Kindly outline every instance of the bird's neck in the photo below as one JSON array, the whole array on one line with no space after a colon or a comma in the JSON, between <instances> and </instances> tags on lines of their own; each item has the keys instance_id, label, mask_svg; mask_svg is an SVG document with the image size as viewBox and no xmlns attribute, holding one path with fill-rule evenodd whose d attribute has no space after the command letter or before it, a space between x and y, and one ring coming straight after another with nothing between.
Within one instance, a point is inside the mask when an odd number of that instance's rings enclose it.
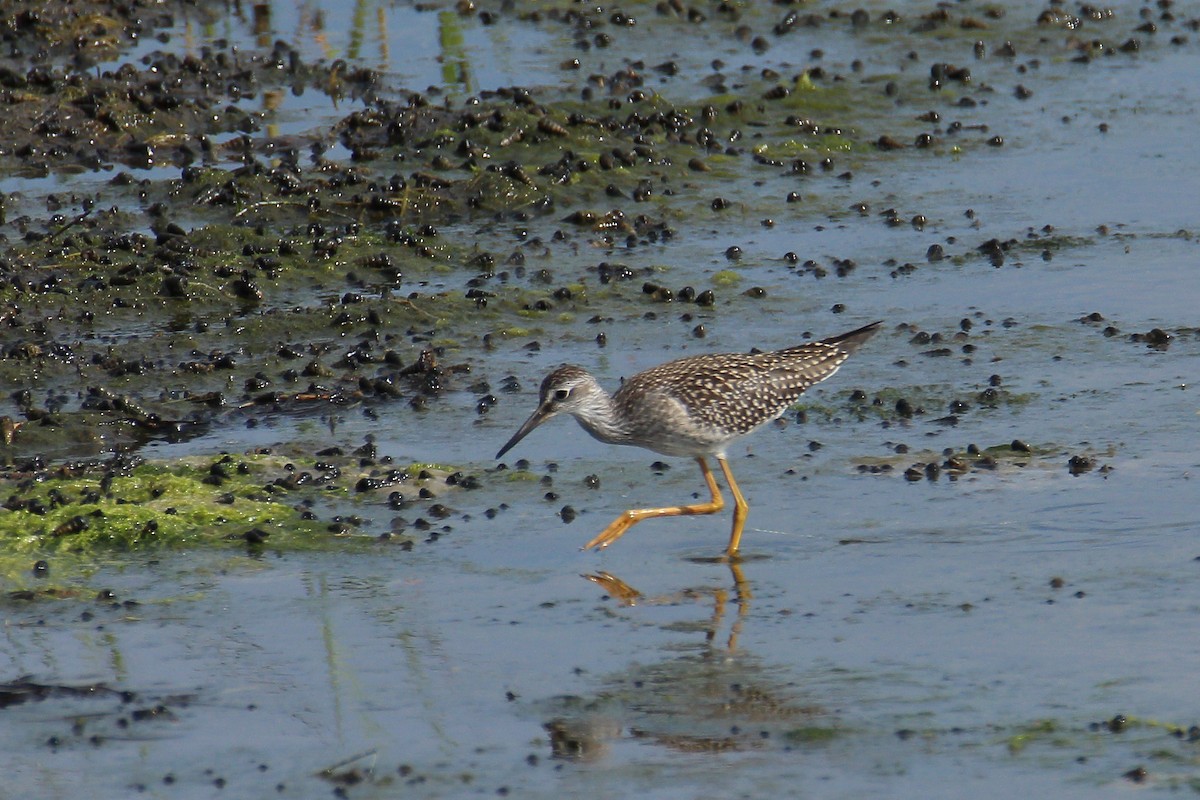
<instances>
[{"instance_id":1,"label":"bird's neck","mask_svg":"<svg viewBox=\"0 0 1200 800\"><path fill-rule=\"evenodd\" d=\"M621 422L615 405L611 396L601 391L596 393L589 404L574 413L576 420L592 437L605 443L616 444L625 443L630 434Z\"/></svg>"}]
</instances>

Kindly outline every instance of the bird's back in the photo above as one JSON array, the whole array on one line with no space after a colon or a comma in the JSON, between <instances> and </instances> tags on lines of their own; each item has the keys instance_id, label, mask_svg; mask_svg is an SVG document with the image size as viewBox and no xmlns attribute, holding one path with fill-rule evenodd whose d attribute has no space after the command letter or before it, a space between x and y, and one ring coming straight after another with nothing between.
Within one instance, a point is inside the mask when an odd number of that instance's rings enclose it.
<instances>
[{"instance_id":1,"label":"bird's back","mask_svg":"<svg viewBox=\"0 0 1200 800\"><path fill-rule=\"evenodd\" d=\"M630 442L669 455L722 455L727 443L779 417L809 387L831 376L861 342L856 340L844 350L838 341L824 340L777 351L754 354L706 354L679 359L649 369L628 379L613 397L615 407L627 426Z\"/></svg>"}]
</instances>

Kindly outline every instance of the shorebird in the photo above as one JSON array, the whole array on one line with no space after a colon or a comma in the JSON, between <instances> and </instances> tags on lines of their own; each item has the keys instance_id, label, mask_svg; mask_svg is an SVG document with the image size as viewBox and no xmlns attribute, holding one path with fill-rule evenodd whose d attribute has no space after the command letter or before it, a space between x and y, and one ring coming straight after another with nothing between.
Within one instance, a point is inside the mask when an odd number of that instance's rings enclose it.
<instances>
[{"instance_id":1,"label":"shorebird","mask_svg":"<svg viewBox=\"0 0 1200 800\"><path fill-rule=\"evenodd\" d=\"M737 556L748 507L728 464L725 453L731 443L779 417L805 390L835 374L844 361L877 331L883 322L876 322L847 333L775 351L751 354L705 354L678 359L647 369L626 380L614 394L607 393L590 373L576 365L561 365L541 382L538 407L495 456L499 459L538 426L559 414L571 414L592 437L607 443L639 446L667 456L691 456L698 464L712 499L698 504L625 511L582 548L607 548L635 524L654 517L711 514L724 509L724 502L706 458L715 457L734 498L733 526L725 557L732 559Z\"/></svg>"}]
</instances>

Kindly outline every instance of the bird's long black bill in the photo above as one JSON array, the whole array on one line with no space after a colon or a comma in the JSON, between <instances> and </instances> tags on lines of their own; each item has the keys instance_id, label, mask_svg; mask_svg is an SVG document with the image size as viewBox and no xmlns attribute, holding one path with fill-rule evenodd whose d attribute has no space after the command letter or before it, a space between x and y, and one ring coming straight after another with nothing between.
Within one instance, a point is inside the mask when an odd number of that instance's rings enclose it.
<instances>
[{"instance_id":1,"label":"bird's long black bill","mask_svg":"<svg viewBox=\"0 0 1200 800\"><path fill-rule=\"evenodd\" d=\"M499 459L532 431L549 418L552 415L542 407L539 407L521 426L517 431L498 452L495 457Z\"/></svg>"}]
</instances>

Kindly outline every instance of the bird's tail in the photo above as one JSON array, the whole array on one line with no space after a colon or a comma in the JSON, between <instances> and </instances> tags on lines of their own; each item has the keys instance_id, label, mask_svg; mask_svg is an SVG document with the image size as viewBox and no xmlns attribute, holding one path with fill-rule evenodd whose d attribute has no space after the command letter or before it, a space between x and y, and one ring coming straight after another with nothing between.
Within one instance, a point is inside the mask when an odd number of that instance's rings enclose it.
<instances>
[{"instance_id":1,"label":"bird's tail","mask_svg":"<svg viewBox=\"0 0 1200 800\"><path fill-rule=\"evenodd\" d=\"M849 355L856 351L879 330L884 322L878 321L857 329L821 340L823 344L835 345L841 350Z\"/></svg>"}]
</instances>

